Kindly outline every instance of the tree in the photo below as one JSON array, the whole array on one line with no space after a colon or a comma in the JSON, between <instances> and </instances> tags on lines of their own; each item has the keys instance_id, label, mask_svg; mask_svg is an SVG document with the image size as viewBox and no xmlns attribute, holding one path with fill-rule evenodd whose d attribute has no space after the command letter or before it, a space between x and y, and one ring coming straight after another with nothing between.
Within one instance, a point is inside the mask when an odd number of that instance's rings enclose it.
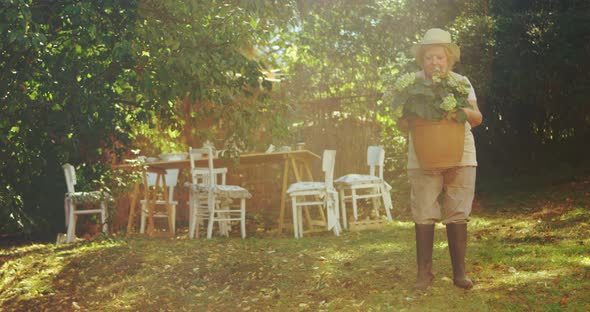
<instances>
[{"instance_id":1,"label":"tree","mask_svg":"<svg viewBox=\"0 0 590 312\"><path fill-rule=\"evenodd\" d=\"M281 129L280 114L269 113L285 109L283 103L267 101L271 85L266 79L273 60L248 52L267 49L271 38L281 31L277 19L285 19L292 15L290 6L276 6L275 1L252 1L244 5L239 1L216 1L205 3L201 1L103 1L99 2L3 0L0 12L0 41L2 45L0 64L0 97L4 103L0 110L1 152L0 163L3 201L0 213L7 223L2 225L2 231L55 231L62 226L62 201L65 188L60 165L65 162L94 164L104 159L107 149L117 154L123 153L121 146L129 147L142 123L154 128L154 119L164 128L182 128L181 121L199 122L207 117L223 118L228 130L223 136L230 139L240 138L240 144L252 144L255 124L264 118L270 120L266 124ZM186 97L193 106L208 103L209 107L183 117L178 103ZM85 179L90 183L102 173L92 168Z\"/></svg>"},{"instance_id":2,"label":"tree","mask_svg":"<svg viewBox=\"0 0 590 312\"><path fill-rule=\"evenodd\" d=\"M486 109L487 127L481 149L490 170L500 164L508 171L529 173L537 172L538 168L577 168L587 159L589 150L585 142L590 130L586 100L589 94L587 88L588 78L585 73L590 64L585 56L589 51L585 29L590 25L590 6L584 1L533 1L527 2L493 1L490 14L495 21L495 52L492 60L489 99Z\"/></svg>"}]
</instances>

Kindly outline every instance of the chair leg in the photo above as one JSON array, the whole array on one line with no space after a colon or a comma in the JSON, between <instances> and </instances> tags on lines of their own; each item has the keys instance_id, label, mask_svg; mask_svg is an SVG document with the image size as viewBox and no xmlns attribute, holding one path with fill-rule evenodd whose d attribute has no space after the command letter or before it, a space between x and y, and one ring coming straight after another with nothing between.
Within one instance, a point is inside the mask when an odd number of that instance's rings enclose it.
<instances>
[{"instance_id":1,"label":"chair leg","mask_svg":"<svg viewBox=\"0 0 590 312\"><path fill-rule=\"evenodd\" d=\"M74 205L71 205L69 211L69 219L67 233L67 242L70 243L75 241L76 235L75 237L76 225L77 217L74 213L75 208Z\"/></svg>"},{"instance_id":2,"label":"chair leg","mask_svg":"<svg viewBox=\"0 0 590 312\"><path fill-rule=\"evenodd\" d=\"M217 213L213 212L211 212L209 217L207 229L207 238L210 239L212 238L212 232L214 224L215 214Z\"/></svg>"},{"instance_id":3,"label":"chair leg","mask_svg":"<svg viewBox=\"0 0 590 312\"><path fill-rule=\"evenodd\" d=\"M246 237L246 221L245 217L246 213L246 205L245 200L243 197L240 202L240 206L241 222L241 228L242 238L245 239Z\"/></svg>"},{"instance_id":4,"label":"chair leg","mask_svg":"<svg viewBox=\"0 0 590 312\"><path fill-rule=\"evenodd\" d=\"M194 195L192 190L190 190L189 193L189 198L188 202L189 210L188 218L189 226L189 230L188 234L189 238L193 238L194 236L194 219L193 221L194 213L194 208L195 204L196 196Z\"/></svg>"},{"instance_id":5,"label":"chair leg","mask_svg":"<svg viewBox=\"0 0 590 312\"><path fill-rule=\"evenodd\" d=\"M330 194L326 194L326 198L328 198L333 202L335 215L333 216L336 220L335 221L336 223L334 227L333 231L336 236L339 236L341 231L340 223L339 208L339 204L338 193L328 193ZM330 215L329 212L328 215Z\"/></svg>"},{"instance_id":6,"label":"chair leg","mask_svg":"<svg viewBox=\"0 0 590 312\"><path fill-rule=\"evenodd\" d=\"M336 216L336 222L337 231L336 236L339 236L342 231L341 225L340 222L339 207L338 196L339 195L335 194L336 198L334 200Z\"/></svg>"},{"instance_id":7,"label":"chair leg","mask_svg":"<svg viewBox=\"0 0 590 312\"><path fill-rule=\"evenodd\" d=\"M203 219L201 215L199 214L201 209L200 202L195 206L193 213L194 214L193 225L193 237L200 238L200 228L203 223Z\"/></svg>"},{"instance_id":8,"label":"chair leg","mask_svg":"<svg viewBox=\"0 0 590 312\"><path fill-rule=\"evenodd\" d=\"M216 216L217 216L215 199L212 194L208 194L208 206L209 216L207 230L207 238L210 239L212 238L212 233L215 220Z\"/></svg>"},{"instance_id":9,"label":"chair leg","mask_svg":"<svg viewBox=\"0 0 590 312\"><path fill-rule=\"evenodd\" d=\"M341 211L343 226L344 229L348 229L346 212L345 193L344 189L339 189L339 196Z\"/></svg>"},{"instance_id":10,"label":"chair leg","mask_svg":"<svg viewBox=\"0 0 590 312\"><path fill-rule=\"evenodd\" d=\"M389 222L393 222L391 212L392 208L391 197L385 185L383 183L381 186L381 193L385 211Z\"/></svg>"},{"instance_id":11,"label":"chair leg","mask_svg":"<svg viewBox=\"0 0 590 312\"><path fill-rule=\"evenodd\" d=\"M303 207L305 207L306 206L301 206L296 208L298 215L297 221L298 223L299 231L298 229L299 238L302 238L303 236L304 231L303 228Z\"/></svg>"},{"instance_id":12,"label":"chair leg","mask_svg":"<svg viewBox=\"0 0 590 312\"><path fill-rule=\"evenodd\" d=\"M293 228L295 240L299 238L298 234L299 236L298 230L299 232L298 222L298 218L296 202L296 196L291 195L292 202L292 206L293 222Z\"/></svg>"},{"instance_id":13,"label":"chair leg","mask_svg":"<svg viewBox=\"0 0 590 312\"><path fill-rule=\"evenodd\" d=\"M197 207L196 207L198 204L196 200L198 200L196 198L192 198L190 199L189 210L189 238L194 238L195 234L195 230L197 219Z\"/></svg>"},{"instance_id":14,"label":"chair leg","mask_svg":"<svg viewBox=\"0 0 590 312\"><path fill-rule=\"evenodd\" d=\"M100 204L101 208L101 216L102 226L102 230L105 235L108 235L108 231L107 214L107 206L105 202L101 202Z\"/></svg>"},{"instance_id":15,"label":"chair leg","mask_svg":"<svg viewBox=\"0 0 590 312\"><path fill-rule=\"evenodd\" d=\"M350 191L352 191L351 199L353 208L353 212L354 220L357 221L358 221L358 212L356 188L355 190L354 188Z\"/></svg>"},{"instance_id":16,"label":"chair leg","mask_svg":"<svg viewBox=\"0 0 590 312\"><path fill-rule=\"evenodd\" d=\"M374 189L370 189L371 195L374 195L371 198L373 205L374 210L375 212L375 216L378 217L380 216L380 211L379 213L380 207L380 198L376 196L379 195L379 188L372 188Z\"/></svg>"},{"instance_id":17,"label":"chair leg","mask_svg":"<svg viewBox=\"0 0 590 312\"><path fill-rule=\"evenodd\" d=\"M323 221L326 225L327 223L327 219L325 213L324 214L325 207L320 207L319 212L322 223ZM328 196L326 193L325 198L329 197ZM319 197L316 197L317 200L319 200Z\"/></svg>"},{"instance_id":18,"label":"chair leg","mask_svg":"<svg viewBox=\"0 0 590 312\"><path fill-rule=\"evenodd\" d=\"M222 219L228 219L228 213L224 212L223 213L217 212L217 218L218 218L217 222L220 236L229 237L229 232L231 229L231 225L229 221L226 221ZM226 210L230 209L231 204L224 206L220 203L218 207L217 205L218 210Z\"/></svg>"},{"instance_id":19,"label":"chair leg","mask_svg":"<svg viewBox=\"0 0 590 312\"><path fill-rule=\"evenodd\" d=\"M201 221L197 215L195 223L196 221L194 232L195 230L194 236L197 238L201 238L201 233L200 235L201 227ZM209 223L208 220L207 223Z\"/></svg>"}]
</instances>

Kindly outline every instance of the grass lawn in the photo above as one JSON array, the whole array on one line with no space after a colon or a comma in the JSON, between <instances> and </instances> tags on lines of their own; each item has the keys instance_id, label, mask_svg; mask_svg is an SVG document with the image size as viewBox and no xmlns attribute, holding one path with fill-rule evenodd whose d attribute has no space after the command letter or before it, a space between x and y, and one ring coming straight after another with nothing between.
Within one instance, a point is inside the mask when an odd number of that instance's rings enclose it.
<instances>
[{"instance_id":1,"label":"grass lawn","mask_svg":"<svg viewBox=\"0 0 590 312\"><path fill-rule=\"evenodd\" d=\"M242 311L560 311L590 311L590 181L579 181L551 187L516 192L486 192L479 194L469 226L467 269L475 284L472 290L466 291L453 286L444 226L437 226L433 261L436 278L432 287L426 293L412 290L415 274L414 226L406 216L381 230L344 233L340 238L327 233L311 234L298 241L287 235L281 238L258 236L242 240L236 237L207 240L189 240L184 236L173 238L112 238L66 245L34 244L0 249L0 310L5 311Z\"/></svg>"}]
</instances>

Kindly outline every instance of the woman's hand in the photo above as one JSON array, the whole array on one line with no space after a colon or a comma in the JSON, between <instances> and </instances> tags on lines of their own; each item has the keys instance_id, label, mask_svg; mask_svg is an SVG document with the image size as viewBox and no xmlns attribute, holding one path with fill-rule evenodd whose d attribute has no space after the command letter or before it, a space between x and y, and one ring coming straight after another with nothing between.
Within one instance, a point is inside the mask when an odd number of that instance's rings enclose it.
<instances>
[{"instance_id":1,"label":"woman's hand","mask_svg":"<svg viewBox=\"0 0 590 312\"><path fill-rule=\"evenodd\" d=\"M482 113L481 113L477 104L477 101L471 99L467 101L472 105L473 109L469 108L463 108L463 109L467 116L467 120L470 124L472 128L473 128L481 124L483 119Z\"/></svg>"},{"instance_id":2,"label":"woman's hand","mask_svg":"<svg viewBox=\"0 0 590 312\"><path fill-rule=\"evenodd\" d=\"M476 127L482 123L482 115L475 101L470 100L470 105L471 103L474 108L475 109L465 108L461 108L461 109L465 114L467 120L470 124L472 128ZM448 112L443 113L443 118L457 120L457 110L453 110Z\"/></svg>"}]
</instances>

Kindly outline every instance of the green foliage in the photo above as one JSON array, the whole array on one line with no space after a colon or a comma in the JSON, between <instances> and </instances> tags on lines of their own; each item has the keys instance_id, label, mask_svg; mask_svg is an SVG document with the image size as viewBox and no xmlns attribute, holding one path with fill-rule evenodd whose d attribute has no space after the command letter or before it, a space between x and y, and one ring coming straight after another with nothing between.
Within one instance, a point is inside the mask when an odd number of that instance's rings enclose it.
<instances>
[{"instance_id":1,"label":"green foliage","mask_svg":"<svg viewBox=\"0 0 590 312\"><path fill-rule=\"evenodd\" d=\"M281 31L277 19L290 16L291 6L272 6L273 1L254 1L242 6L239 1L97 1L52 1L2 0L0 8L0 98L3 104L0 109L0 181L3 197L0 216L7 216L0 230L47 233L63 230L63 197L65 186L61 164L69 162L77 166L117 162L120 155L133 156L130 152L140 135L139 129L155 129L141 147L152 146L151 140L162 143L156 145L163 147L168 139L178 138L177 131L186 126L186 136L202 135L196 131L204 119L223 120L227 131L208 134L244 145L252 145L264 120L269 130L284 136L285 120L281 116L285 106L282 102L268 100L272 85L266 78L275 61L263 54L247 52L267 49L269 41ZM185 98L190 99L189 108L178 105ZM208 109L194 109L205 102Z\"/></svg>"},{"instance_id":2,"label":"green foliage","mask_svg":"<svg viewBox=\"0 0 590 312\"><path fill-rule=\"evenodd\" d=\"M27 232L55 231L63 221L62 204L65 185L61 164L66 162L79 163L84 161L92 163L97 162L106 149L116 150L112 143L118 140L125 142L129 126L125 121L126 113L124 107L115 104L120 96L114 82L124 72L118 59L113 57L111 50L127 33L134 14L128 6L134 3L103 2L99 3L62 1L53 3L25 1L3 1L0 13L0 33L1 55L0 96L4 105L0 106L0 129L1 135L0 154L1 184L7 187L14 199L0 209L13 217L2 226Z\"/></svg>"},{"instance_id":3,"label":"green foliage","mask_svg":"<svg viewBox=\"0 0 590 312\"><path fill-rule=\"evenodd\" d=\"M584 30L590 27L590 8L586 1L537 1L519 2L498 0L490 2L488 10L480 10L475 16L462 18L462 27L472 28L462 35L469 48L462 63L470 64L469 76L478 88L478 98L484 118L484 124L476 133L481 168L490 174L523 173L536 173L538 169L559 166L583 169L590 152L585 140L590 134L590 124L586 101L589 95L587 71L590 65L586 56L590 51Z\"/></svg>"}]
</instances>

